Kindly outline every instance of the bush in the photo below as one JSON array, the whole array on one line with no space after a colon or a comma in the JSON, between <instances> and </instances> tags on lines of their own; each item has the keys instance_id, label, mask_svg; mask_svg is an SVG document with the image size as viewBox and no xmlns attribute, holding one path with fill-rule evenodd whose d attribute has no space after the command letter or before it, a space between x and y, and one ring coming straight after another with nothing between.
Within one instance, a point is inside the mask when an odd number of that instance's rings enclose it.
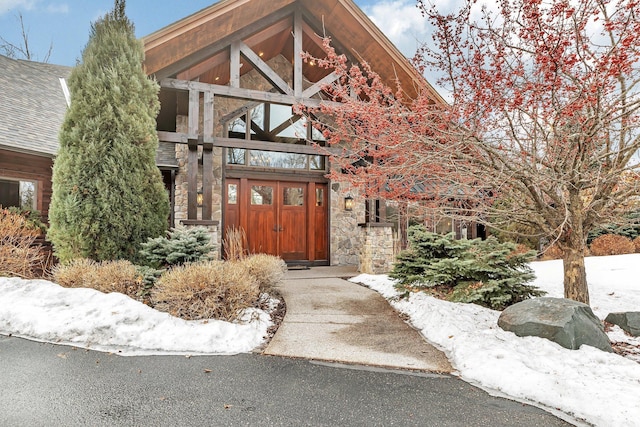
<instances>
[{"instance_id":1,"label":"bush","mask_svg":"<svg viewBox=\"0 0 640 427\"><path fill-rule=\"evenodd\" d=\"M174 316L189 320L208 319L212 318L230 321L236 320L243 310L255 305L259 297L259 289L258 280L249 273L248 269L238 263L218 261L211 261L206 263L188 264L176 267L164 273L151 291L151 300L156 309L167 312Z\"/></svg>"},{"instance_id":2,"label":"bush","mask_svg":"<svg viewBox=\"0 0 640 427\"><path fill-rule=\"evenodd\" d=\"M264 254L254 254L238 262L247 269L249 273L258 280L259 287L261 292L268 292L281 281L287 269L286 263L280 258L275 256Z\"/></svg>"},{"instance_id":3,"label":"bush","mask_svg":"<svg viewBox=\"0 0 640 427\"><path fill-rule=\"evenodd\" d=\"M0 208L0 276L14 276L29 279L39 277L42 275L45 268L46 258L40 246L34 244L40 233L40 229L19 213L9 209Z\"/></svg>"},{"instance_id":4,"label":"bush","mask_svg":"<svg viewBox=\"0 0 640 427\"><path fill-rule=\"evenodd\" d=\"M138 271L135 265L125 260L97 262L87 259L77 259L68 263L58 265L54 270L53 274L55 282L64 287L73 288L78 288L82 287L94 289L105 293L118 292L134 298L138 297L143 289L143 277Z\"/></svg>"},{"instance_id":5,"label":"bush","mask_svg":"<svg viewBox=\"0 0 640 427\"><path fill-rule=\"evenodd\" d=\"M552 244L552 245L546 248L542 254L541 257L542 260L551 260L562 259L563 257L563 252L561 248L556 244Z\"/></svg>"},{"instance_id":6,"label":"bush","mask_svg":"<svg viewBox=\"0 0 640 427\"><path fill-rule=\"evenodd\" d=\"M593 256L601 256L612 255L629 254L635 252L635 247L633 241L629 238L624 236L613 234L606 234L596 238L591 242L590 251Z\"/></svg>"},{"instance_id":7,"label":"bush","mask_svg":"<svg viewBox=\"0 0 640 427\"><path fill-rule=\"evenodd\" d=\"M633 240L634 247L635 249L635 253L640 253L640 236L639 236L634 239Z\"/></svg>"},{"instance_id":8,"label":"bush","mask_svg":"<svg viewBox=\"0 0 640 427\"><path fill-rule=\"evenodd\" d=\"M535 251L520 252L514 243L501 243L491 237L486 240L455 240L452 234L444 236L430 233L422 225L409 228L410 249L399 254L397 261L390 276L398 280L398 288L408 291L415 288L426 290L437 288L445 293L450 301L474 303L496 309L501 309L531 297L544 294L536 288L525 284L534 278L533 272L527 264L534 259Z\"/></svg>"},{"instance_id":9,"label":"bush","mask_svg":"<svg viewBox=\"0 0 640 427\"><path fill-rule=\"evenodd\" d=\"M195 262L207 260L209 254L213 248L211 244L211 238L207 229L202 227L198 227L189 229L183 228L176 228L169 231L166 237L150 238L144 243L142 243L141 257L148 266L155 268L163 268Z\"/></svg>"}]
</instances>

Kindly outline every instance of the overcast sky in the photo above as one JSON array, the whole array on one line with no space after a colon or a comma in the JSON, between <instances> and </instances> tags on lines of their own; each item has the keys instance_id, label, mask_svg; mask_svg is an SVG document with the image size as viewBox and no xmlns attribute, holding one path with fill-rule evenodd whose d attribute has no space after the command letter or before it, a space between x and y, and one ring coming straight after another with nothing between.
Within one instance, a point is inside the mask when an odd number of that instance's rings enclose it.
<instances>
[{"instance_id":1,"label":"overcast sky","mask_svg":"<svg viewBox=\"0 0 640 427\"><path fill-rule=\"evenodd\" d=\"M49 63L65 65L74 65L88 39L91 22L103 15L113 7L113 0L0 0L0 36L14 44L21 44L21 38L18 14L22 14L29 37L30 49L42 61L51 44L53 48ZM354 0L392 42L408 57L412 57L419 42L427 40L427 22L419 13L415 0ZM126 12L135 25L137 36L144 36L215 3L215 0L190 0L186 1L166 0L127 0L126 5ZM453 1L437 0L445 4L455 3Z\"/></svg>"}]
</instances>

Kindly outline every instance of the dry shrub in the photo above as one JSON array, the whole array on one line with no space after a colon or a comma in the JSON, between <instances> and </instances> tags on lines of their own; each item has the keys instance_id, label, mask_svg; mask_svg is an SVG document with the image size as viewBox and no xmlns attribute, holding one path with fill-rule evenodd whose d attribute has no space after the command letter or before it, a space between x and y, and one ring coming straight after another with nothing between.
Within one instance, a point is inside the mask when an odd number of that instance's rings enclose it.
<instances>
[{"instance_id":1,"label":"dry shrub","mask_svg":"<svg viewBox=\"0 0 640 427\"><path fill-rule=\"evenodd\" d=\"M552 244L552 245L546 248L542 254L540 258L542 260L551 260L562 259L563 257L563 252L561 248L556 244Z\"/></svg>"},{"instance_id":2,"label":"dry shrub","mask_svg":"<svg viewBox=\"0 0 640 427\"><path fill-rule=\"evenodd\" d=\"M590 249L592 255L597 256L628 254L635 252L635 247L633 241L629 238L624 236L612 234L605 234L594 239L591 244Z\"/></svg>"},{"instance_id":3,"label":"dry shrub","mask_svg":"<svg viewBox=\"0 0 640 427\"><path fill-rule=\"evenodd\" d=\"M259 295L259 287L258 282L241 263L216 261L202 263L190 264L173 268L162 275L151 292L151 300L156 309L187 320L209 319L213 318L230 321L236 320L244 309L255 306Z\"/></svg>"},{"instance_id":4,"label":"dry shrub","mask_svg":"<svg viewBox=\"0 0 640 427\"><path fill-rule=\"evenodd\" d=\"M633 242L635 249L635 253L640 253L640 236L639 236L634 239L633 238Z\"/></svg>"},{"instance_id":5,"label":"dry shrub","mask_svg":"<svg viewBox=\"0 0 640 427\"><path fill-rule=\"evenodd\" d=\"M94 289L105 293L116 292L122 293L136 299L142 289L143 285L143 279L133 264L125 260L96 262L88 259L77 259L65 264L61 264L55 267L53 273L54 281L63 287L74 288L84 287Z\"/></svg>"},{"instance_id":6,"label":"dry shrub","mask_svg":"<svg viewBox=\"0 0 640 427\"><path fill-rule=\"evenodd\" d=\"M8 210L0 208L0 276L13 276L30 279L42 276L45 269L45 256L40 246L34 243L40 234L40 230L30 224L26 218L19 214Z\"/></svg>"},{"instance_id":7,"label":"dry shrub","mask_svg":"<svg viewBox=\"0 0 640 427\"><path fill-rule=\"evenodd\" d=\"M272 288L280 283L287 270L287 264L280 258L272 255L264 254L254 254L239 262L248 270L248 272L258 280L259 286L261 292L269 292Z\"/></svg>"},{"instance_id":8,"label":"dry shrub","mask_svg":"<svg viewBox=\"0 0 640 427\"><path fill-rule=\"evenodd\" d=\"M246 244L246 234L243 228L229 227L227 229L226 238L223 242L225 259L229 261L236 261L243 260L247 255L247 251L245 250Z\"/></svg>"}]
</instances>

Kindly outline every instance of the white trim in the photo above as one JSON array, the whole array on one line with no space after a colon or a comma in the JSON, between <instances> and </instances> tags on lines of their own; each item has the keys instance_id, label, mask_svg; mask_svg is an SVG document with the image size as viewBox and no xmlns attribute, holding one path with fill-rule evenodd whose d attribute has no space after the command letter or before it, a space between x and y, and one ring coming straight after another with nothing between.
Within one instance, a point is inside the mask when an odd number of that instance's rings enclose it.
<instances>
[{"instance_id":1,"label":"white trim","mask_svg":"<svg viewBox=\"0 0 640 427\"><path fill-rule=\"evenodd\" d=\"M65 78L59 78L60 83L66 100L67 106L70 107L70 103L71 101L70 96L70 92L67 85L66 80Z\"/></svg>"}]
</instances>

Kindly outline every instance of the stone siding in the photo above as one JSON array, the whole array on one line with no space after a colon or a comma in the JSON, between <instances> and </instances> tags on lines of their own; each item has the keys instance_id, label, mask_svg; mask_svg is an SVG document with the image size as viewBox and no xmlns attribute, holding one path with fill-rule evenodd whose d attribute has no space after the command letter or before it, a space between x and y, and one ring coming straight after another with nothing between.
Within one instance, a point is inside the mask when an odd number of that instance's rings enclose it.
<instances>
[{"instance_id":1,"label":"stone siding","mask_svg":"<svg viewBox=\"0 0 640 427\"><path fill-rule=\"evenodd\" d=\"M358 224L364 222L365 208L363 201L357 197L355 193L350 191L349 187L339 183L332 183L330 193L331 200L330 223L330 261L331 265L358 265L359 261L360 249L362 245L362 237ZM350 212L345 211L344 206L344 198L350 194L355 200L354 210Z\"/></svg>"},{"instance_id":2,"label":"stone siding","mask_svg":"<svg viewBox=\"0 0 640 427\"><path fill-rule=\"evenodd\" d=\"M359 260L359 272L367 274L384 274L389 272L392 268L394 260L394 242L392 229L392 225L364 224L360 227L362 245Z\"/></svg>"}]
</instances>

